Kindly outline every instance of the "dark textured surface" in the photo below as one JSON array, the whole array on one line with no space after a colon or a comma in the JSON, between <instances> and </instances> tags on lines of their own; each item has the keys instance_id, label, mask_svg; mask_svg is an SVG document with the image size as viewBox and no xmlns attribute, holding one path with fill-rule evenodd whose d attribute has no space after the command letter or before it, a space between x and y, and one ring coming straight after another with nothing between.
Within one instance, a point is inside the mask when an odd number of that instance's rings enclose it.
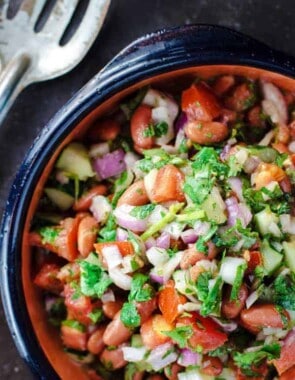
<instances>
[{"instance_id":1,"label":"dark textured surface","mask_svg":"<svg viewBox=\"0 0 295 380\"><path fill-rule=\"evenodd\" d=\"M0 213L2 213L11 182L17 168L21 162L25 153L42 127L59 108L78 89L84 84L115 54L123 47L138 36L163 27L188 23L213 23L228 26L257 38L276 48L295 55L293 18L295 6L291 0L276 1L272 0L210 0L113 0L110 12L104 27L90 52L81 64L69 74L63 77L52 81L34 85L24 91L15 104L0 129ZM29 372L18 356L6 327L3 314L0 309L0 379L28 380L32 378Z\"/></svg>"}]
</instances>

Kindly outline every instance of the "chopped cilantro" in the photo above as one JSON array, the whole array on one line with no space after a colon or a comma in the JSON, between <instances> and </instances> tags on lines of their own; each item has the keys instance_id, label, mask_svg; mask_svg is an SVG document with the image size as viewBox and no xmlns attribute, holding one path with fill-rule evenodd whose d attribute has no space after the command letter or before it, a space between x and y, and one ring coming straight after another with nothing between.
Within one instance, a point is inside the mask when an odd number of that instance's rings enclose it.
<instances>
[{"instance_id":1,"label":"chopped cilantro","mask_svg":"<svg viewBox=\"0 0 295 380\"><path fill-rule=\"evenodd\" d=\"M230 301L237 301L238 299L239 292L242 284L245 271L247 268L247 264L243 264L239 266L238 266L236 274L232 288L230 296Z\"/></svg>"},{"instance_id":2,"label":"chopped cilantro","mask_svg":"<svg viewBox=\"0 0 295 380\"><path fill-rule=\"evenodd\" d=\"M211 239L218 229L218 226L214 224L213 223L210 227L210 228L206 234L199 237L196 243L196 249L200 252L206 253L208 251L208 247L206 243Z\"/></svg>"},{"instance_id":3,"label":"chopped cilantro","mask_svg":"<svg viewBox=\"0 0 295 380\"><path fill-rule=\"evenodd\" d=\"M181 327L177 327L171 331L163 331L162 333L171 338L180 348L184 348L187 347L188 343L188 339L190 339L191 338L193 334L193 330L191 326L179 326Z\"/></svg>"},{"instance_id":4,"label":"chopped cilantro","mask_svg":"<svg viewBox=\"0 0 295 380\"><path fill-rule=\"evenodd\" d=\"M115 241L116 239L116 223L115 218L113 214L110 214L106 223L105 227L101 228L99 233L99 237L98 241L101 242L106 242Z\"/></svg>"},{"instance_id":5,"label":"chopped cilantro","mask_svg":"<svg viewBox=\"0 0 295 380\"><path fill-rule=\"evenodd\" d=\"M88 315L92 322L95 324L101 321L102 320L104 315L102 309L96 309L94 310L90 313Z\"/></svg>"},{"instance_id":6,"label":"chopped cilantro","mask_svg":"<svg viewBox=\"0 0 295 380\"><path fill-rule=\"evenodd\" d=\"M251 231L251 229L243 227L240 220L238 219L235 225L225 230L223 228L222 232L218 231L212 241L219 247L229 247L227 248L234 247L239 241L243 240L242 248L250 248L257 240L259 234L255 231Z\"/></svg>"},{"instance_id":7,"label":"chopped cilantro","mask_svg":"<svg viewBox=\"0 0 295 380\"><path fill-rule=\"evenodd\" d=\"M208 292L207 296L204 300L201 307L200 312L201 316L207 316L213 312L218 313L219 311L221 300L222 281L222 277L217 277L214 284L210 290Z\"/></svg>"},{"instance_id":8,"label":"chopped cilantro","mask_svg":"<svg viewBox=\"0 0 295 380\"><path fill-rule=\"evenodd\" d=\"M264 359L270 360L277 359L280 355L280 345L277 343L271 343L273 344L264 345L256 351L246 352L240 353L238 352L234 353L233 358L236 365L241 368L244 374L249 376L253 376L253 371L255 374L255 369L252 367L258 366Z\"/></svg>"},{"instance_id":9,"label":"chopped cilantro","mask_svg":"<svg viewBox=\"0 0 295 380\"><path fill-rule=\"evenodd\" d=\"M114 195L112 201L112 205L115 207L119 199L124 192L132 182L134 178L134 176L130 170L128 170L123 172L122 173L119 178L115 181L114 186Z\"/></svg>"},{"instance_id":10,"label":"chopped cilantro","mask_svg":"<svg viewBox=\"0 0 295 380\"><path fill-rule=\"evenodd\" d=\"M168 126L167 122L161 121L163 122L160 122L155 125L152 124L147 127L144 131L144 134L143 132L144 137L154 137L154 136L159 138L160 137L167 134L168 130Z\"/></svg>"},{"instance_id":11,"label":"chopped cilantro","mask_svg":"<svg viewBox=\"0 0 295 380\"><path fill-rule=\"evenodd\" d=\"M62 326L66 326L77 330L81 332L85 332L86 330L85 326L79 322L75 320L73 320L67 319L69 320L65 320L62 322Z\"/></svg>"},{"instance_id":12,"label":"chopped cilantro","mask_svg":"<svg viewBox=\"0 0 295 380\"><path fill-rule=\"evenodd\" d=\"M143 302L151 299L153 295L153 291L152 287L147 284L146 284L149 278L148 276L139 273L134 275L132 279L130 292L128 298L129 301Z\"/></svg>"},{"instance_id":13,"label":"chopped cilantro","mask_svg":"<svg viewBox=\"0 0 295 380\"><path fill-rule=\"evenodd\" d=\"M42 238L42 243L44 244L48 243L49 244L55 245L55 241L59 234L61 230L61 228L53 227L43 227L41 228L40 228L39 232Z\"/></svg>"},{"instance_id":14,"label":"chopped cilantro","mask_svg":"<svg viewBox=\"0 0 295 380\"><path fill-rule=\"evenodd\" d=\"M112 282L110 278L106 272L98 264L91 263L86 260L82 260L84 261L80 261L80 268L81 272L80 283L81 291L84 295L92 297L96 296L97 297L101 297L106 290Z\"/></svg>"},{"instance_id":15,"label":"chopped cilantro","mask_svg":"<svg viewBox=\"0 0 295 380\"><path fill-rule=\"evenodd\" d=\"M207 298L209 291L209 280L213 279L212 278L212 276L211 272L207 271L204 271L198 276L196 284L197 295L199 300L203 302Z\"/></svg>"},{"instance_id":16,"label":"chopped cilantro","mask_svg":"<svg viewBox=\"0 0 295 380\"><path fill-rule=\"evenodd\" d=\"M140 316L137 311L136 306L134 302L125 302L123 305L122 310L121 308L120 318L123 324L127 327L134 328L140 326Z\"/></svg>"},{"instance_id":17,"label":"chopped cilantro","mask_svg":"<svg viewBox=\"0 0 295 380\"><path fill-rule=\"evenodd\" d=\"M294 275L287 276L279 275L275 280L273 284L274 292L274 302L278 305L286 309L293 310L295 310L295 282Z\"/></svg>"},{"instance_id":18,"label":"chopped cilantro","mask_svg":"<svg viewBox=\"0 0 295 380\"><path fill-rule=\"evenodd\" d=\"M214 183L214 182L211 177L209 172L204 171L203 173L202 171L202 176L192 177L194 176L186 176L184 185L183 190L195 204L200 205L203 203L210 193L213 187Z\"/></svg>"},{"instance_id":19,"label":"chopped cilantro","mask_svg":"<svg viewBox=\"0 0 295 380\"><path fill-rule=\"evenodd\" d=\"M148 205L138 206L134 207L132 211L131 210L130 215L135 217L138 219L144 219L148 217L155 208L155 204L146 204Z\"/></svg>"}]
</instances>

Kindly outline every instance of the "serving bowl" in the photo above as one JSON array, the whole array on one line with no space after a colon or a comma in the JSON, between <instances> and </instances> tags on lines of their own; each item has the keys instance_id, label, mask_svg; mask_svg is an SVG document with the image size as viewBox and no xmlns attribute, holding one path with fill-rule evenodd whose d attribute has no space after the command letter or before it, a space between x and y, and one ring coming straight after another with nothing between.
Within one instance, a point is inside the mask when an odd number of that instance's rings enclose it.
<instances>
[{"instance_id":1,"label":"serving bowl","mask_svg":"<svg viewBox=\"0 0 295 380\"><path fill-rule=\"evenodd\" d=\"M137 40L120 53L60 110L44 128L27 154L15 178L7 203L3 219L0 240L2 249L0 271L2 298L8 324L21 357L28 363L34 375L41 379L88 379L87 375L71 360L63 350L56 331L48 325L43 308L40 294L31 281L31 253L27 238L31 220L37 206L43 187L55 161L64 146L81 135L98 118L113 108L123 98L145 85L154 84L171 87L197 76L206 77L225 73L265 79L287 90L295 89L295 59L283 53L276 51L253 39L226 28L206 25L191 25L156 32Z\"/></svg>"}]
</instances>

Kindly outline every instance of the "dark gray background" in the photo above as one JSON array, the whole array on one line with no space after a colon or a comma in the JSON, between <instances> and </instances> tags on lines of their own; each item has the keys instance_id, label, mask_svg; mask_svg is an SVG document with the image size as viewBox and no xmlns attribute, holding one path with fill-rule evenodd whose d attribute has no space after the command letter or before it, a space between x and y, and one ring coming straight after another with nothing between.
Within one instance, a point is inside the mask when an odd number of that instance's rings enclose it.
<instances>
[{"instance_id":1,"label":"dark gray background","mask_svg":"<svg viewBox=\"0 0 295 380\"><path fill-rule=\"evenodd\" d=\"M4 122L0 127L0 214L1 216L13 177L26 152L42 127L62 105L122 48L134 39L144 34L163 27L192 23L209 23L227 26L246 33L274 47L295 55L295 39L294 16L295 4L293 0L112 0L112 5L105 24L94 45L80 65L70 73L58 79L34 85L26 89L18 99ZM0 309L0 379L27 380L32 378L28 370L19 357L8 332L2 310Z\"/></svg>"}]
</instances>

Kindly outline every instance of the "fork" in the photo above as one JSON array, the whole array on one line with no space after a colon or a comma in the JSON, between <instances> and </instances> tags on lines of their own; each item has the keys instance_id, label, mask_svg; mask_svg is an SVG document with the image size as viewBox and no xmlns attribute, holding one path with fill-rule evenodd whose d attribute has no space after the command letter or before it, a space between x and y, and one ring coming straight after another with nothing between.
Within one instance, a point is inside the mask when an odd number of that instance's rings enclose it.
<instances>
[{"instance_id":1,"label":"fork","mask_svg":"<svg viewBox=\"0 0 295 380\"><path fill-rule=\"evenodd\" d=\"M57 0L43 28L39 32L35 32L36 24L48 0L24 0L14 18L8 20L7 15L9 0L0 0L0 124L18 95L25 87L33 83L50 79L57 77L69 71L81 61L93 43L101 28L110 4L110 0L90 0L82 20L71 38L64 46L59 45L61 38L70 22L79 3L79 0Z\"/></svg>"}]
</instances>

